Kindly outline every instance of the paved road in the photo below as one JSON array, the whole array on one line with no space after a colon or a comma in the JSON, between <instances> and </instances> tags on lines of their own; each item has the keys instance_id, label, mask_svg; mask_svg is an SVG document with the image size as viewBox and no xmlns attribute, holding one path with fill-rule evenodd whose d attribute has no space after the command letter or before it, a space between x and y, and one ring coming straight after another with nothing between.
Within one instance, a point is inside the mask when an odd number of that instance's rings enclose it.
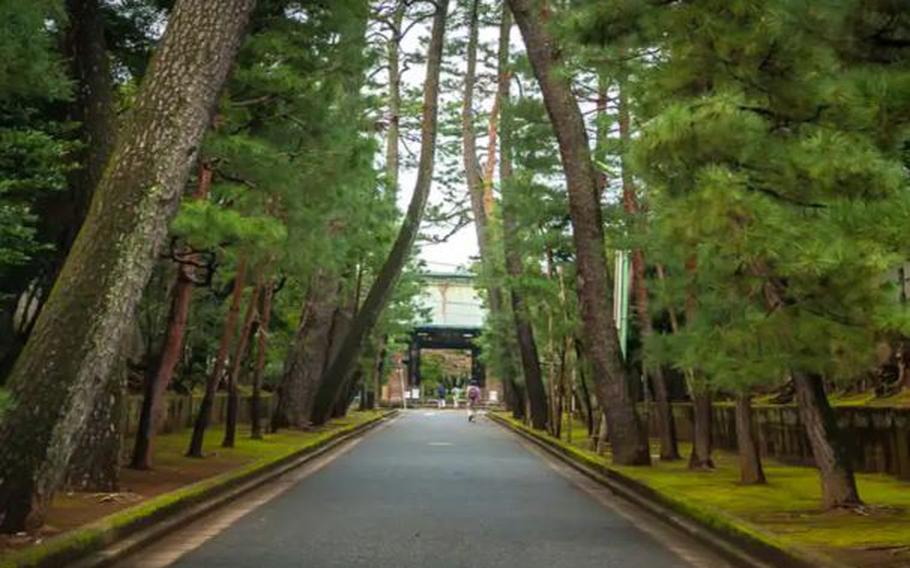
<instances>
[{"instance_id":1,"label":"paved road","mask_svg":"<svg viewBox=\"0 0 910 568\"><path fill-rule=\"evenodd\" d=\"M378 431L368 434L352 449L257 508L238 514L200 542L185 544L185 553L173 566L185 568L220 567L477 567L568 568L722 566L720 561L665 529L646 526L653 521L630 518L625 505L609 503L613 497L584 490L538 453L531 451L513 435L487 420L468 425L462 412L410 411Z\"/></svg>"}]
</instances>

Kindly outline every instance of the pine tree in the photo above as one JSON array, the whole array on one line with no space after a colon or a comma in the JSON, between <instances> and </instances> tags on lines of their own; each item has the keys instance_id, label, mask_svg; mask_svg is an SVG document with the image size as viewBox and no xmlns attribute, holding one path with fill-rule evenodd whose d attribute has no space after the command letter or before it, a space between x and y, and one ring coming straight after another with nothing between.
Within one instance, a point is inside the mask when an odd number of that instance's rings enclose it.
<instances>
[{"instance_id":1,"label":"pine tree","mask_svg":"<svg viewBox=\"0 0 910 568\"><path fill-rule=\"evenodd\" d=\"M9 379L14 405L4 414L0 432L0 504L4 530L17 531L40 520L57 487L84 428L86 416L107 384L130 319L149 276L153 260L166 235L168 220L173 216L215 100L230 67L254 2L250 0L224 1L215 6L187 0L176 6L130 119L124 127L85 223L30 338Z\"/></svg>"}]
</instances>

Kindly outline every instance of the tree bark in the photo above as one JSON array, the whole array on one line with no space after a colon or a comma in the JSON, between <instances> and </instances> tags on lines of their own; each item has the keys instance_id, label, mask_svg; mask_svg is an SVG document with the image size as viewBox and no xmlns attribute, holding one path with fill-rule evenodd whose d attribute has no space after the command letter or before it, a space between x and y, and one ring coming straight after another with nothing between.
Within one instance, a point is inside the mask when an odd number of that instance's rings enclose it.
<instances>
[{"instance_id":1,"label":"tree bark","mask_svg":"<svg viewBox=\"0 0 910 568\"><path fill-rule=\"evenodd\" d=\"M474 128L474 97L478 41L478 20L479 0L474 0L471 8L466 56L467 64L464 80L461 125L462 129L463 163L481 261L481 268L487 292L487 301L493 327L497 326L508 316L503 292L495 277L497 259L495 242L492 237L493 183L493 174L495 170L496 150L497 113L500 106L498 93L491 112L489 150L486 171L482 170L477 154L476 134ZM497 349L502 359L504 381L513 382L517 370L512 354L512 338L505 333L494 333L494 340L499 344ZM532 401L532 421L538 429L546 426L546 414L535 416L535 407ZM529 383L528 392L534 391Z\"/></svg>"},{"instance_id":2,"label":"tree bark","mask_svg":"<svg viewBox=\"0 0 910 568\"><path fill-rule=\"evenodd\" d=\"M145 390L130 468L144 470L150 469L152 465L152 443L160 421L161 405L176 368L182 356L190 306L195 285L195 272L191 262L197 260L197 255L191 255L189 263L182 263L177 266L176 282L173 287L172 298L165 337L154 374L149 374L146 380ZM211 188L213 169L203 161L200 165L198 183L192 198L198 200L206 199Z\"/></svg>"},{"instance_id":3,"label":"tree bark","mask_svg":"<svg viewBox=\"0 0 910 568\"><path fill-rule=\"evenodd\" d=\"M688 465L689 469L714 469L714 464L712 458L712 400L711 394L707 390L694 388L693 393L694 432L693 437L693 444Z\"/></svg>"},{"instance_id":4,"label":"tree bark","mask_svg":"<svg viewBox=\"0 0 910 568\"><path fill-rule=\"evenodd\" d=\"M371 333L375 324L387 303L411 252L422 220L432 181L435 154L438 106L439 80L448 0L437 0L427 60L427 73L424 89L424 103L421 132L421 147L415 188L406 216L390 253L377 276L343 343L338 356L331 362L316 396L315 407L321 410L312 416L314 424L324 424L330 416L330 410L341 395L343 388L358 362L364 339Z\"/></svg>"},{"instance_id":5,"label":"tree bark","mask_svg":"<svg viewBox=\"0 0 910 568\"><path fill-rule=\"evenodd\" d=\"M288 353L281 383L278 390L278 402L272 421L272 432L283 427L305 428L309 426L314 397L325 369L325 363L328 357L333 319L336 308L340 283L339 279L327 270L321 270L313 278L307 296L294 342Z\"/></svg>"},{"instance_id":6,"label":"tree bark","mask_svg":"<svg viewBox=\"0 0 910 568\"><path fill-rule=\"evenodd\" d=\"M105 391L94 407L78 450L73 455L68 466L66 488L77 491L106 492L117 492L120 488L120 457L127 409L126 358L117 363L114 379L109 381Z\"/></svg>"},{"instance_id":7,"label":"tree bark","mask_svg":"<svg viewBox=\"0 0 910 568\"><path fill-rule=\"evenodd\" d=\"M259 329L257 339L257 358L253 378L250 415L251 419L251 439L262 439L261 413L262 407L261 391L263 377L266 361L273 296L275 291L273 281L269 279L266 283L262 299Z\"/></svg>"},{"instance_id":8,"label":"tree bark","mask_svg":"<svg viewBox=\"0 0 910 568\"><path fill-rule=\"evenodd\" d=\"M388 52L389 108L389 122L386 140L386 159L385 170L388 187L397 194L399 182L399 145L400 137L401 105L400 46L403 21L407 6L405 0L397 0L392 19L392 36L387 48Z\"/></svg>"},{"instance_id":9,"label":"tree bark","mask_svg":"<svg viewBox=\"0 0 910 568\"><path fill-rule=\"evenodd\" d=\"M659 367L650 372L645 368L646 376L650 376L653 385L657 419L657 427L660 444L660 460L665 461L672 461L680 459L673 421L672 409L668 396L668 392L663 370ZM631 123L627 97L623 86L619 94L619 125L621 148L621 162L623 193L623 203L625 212L634 218L640 216L641 212L635 186L627 164L626 158L631 138ZM632 284L635 300L635 305L642 342L647 341L653 334L653 325L649 309L649 296L646 283L646 265L644 252L639 246L632 250ZM605 86L601 86L598 97L598 104L606 105Z\"/></svg>"},{"instance_id":10,"label":"tree bark","mask_svg":"<svg viewBox=\"0 0 910 568\"><path fill-rule=\"evenodd\" d=\"M738 394L736 398L735 416L738 452L740 465L741 483L745 485L757 485L766 483L752 420L751 396L747 394Z\"/></svg>"},{"instance_id":11,"label":"tree bark","mask_svg":"<svg viewBox=\"0 0 910 568\"><path fill-rule=\"evenodd\" d=\"M237 330L237 322L245 284L247 267L247 261L242 256L239 261L233 287L230 305L223 328L218 351L215 358L212 371L206 381L205 390L196 418L190 444L186 456L191 457L202 458L205 432L211 421L214 402L218 387L223 378L224 370Z\"/></svg>"},{"instance_id":12,"label":"tree bark","mask_svg":"<svg viewBox=\"0 0 910 568\"><path fill-rule=\"evenodd\" d=\"M636 410L622 358L617 333L607 300L609 288L605 261L604 234L597 176L593 166L585 124L568 80L558 68L563 61L555 41L546 28L547 15L545 9L535 13L535 0L508 0L516 21L523 35L529 59L543 94L545 105L557 137L563 169L565 173L576 254L578 296L584 331L585 352L592 365L597 395L607 417L614 463L626 465L650 465L647 434Z\"/></svg>"},{"instance_id":13,"label":"tree bark","mask_svg":"<svg viewBox=\"0 0 910 568\"><path fill-rule=\"evenodd\" d=\"M355 290L347 299L342 301L336 308L333 315L327 351L328 355L324 359L324 366L314 393L318 393L319 387L326 381L326 373L331 363L339 354L343 346L344 339L350 331L353 320L356 316L356 308L359 303L359 286L355 286ZM331 408L321 408L314 397L310 416L324 414L337 418L344 415L339 413L343 407L346 414L347 405L342 401L349 397L352 384L363 371L359 360L354 370L345 380L339 388L339 396L333 403ZM359 272L357 280L362 276ZM364 338L365 342L369 338Z\"/></svg>"},{"instance_id":14,"label":"tree bark","mask_svg":"<svg viewBox=\"0 0 910 568\"><path fill-rule=\"evenodd\" d=\"M794 371L793 377L801 419L809 440L821 480L823 505L826 509L853 508L863 505L858 493L849 453L825 393L823 381L820 376Z\"/></svg>"},{"instance_id":15,"label":"tree bark","mask_svg":"<svg viewBox=\"0 0 910 568\"><path fill-rule=\"evenodd\" d=\"M498 51L498 73L497 96L502 114L500 132L500 182L502 195L503 245L506 274L515 282L524 275L524 268L519 249L518 227L514 215L512 199L514 188L510 185L513 169L511 151L512 129L511 124L509 47L511 26L511 14L507 4L503 2ZM524 296L514 284L509 290L511 300L512 316L530 411L532 426L537 429L546 429L548 403L540 366L536 340ZM524 390L515 383L516 397L520 403L515 407L521 409L522 419L524 412Z\"/></svg>"},{"instance_id":16,"label":"tree bark","mask_svg":"<svg viewBox=\"0 0 910 568\"><path fill-rule=\"evenodd\" d=\"M7 412L0 427L0 510L3 531L16 531L40 524L52 496L63 481L65 469L82 436L92 407L106 388L122 342L164 239L219 93L237 51L255 0L224 0L214 3L197 0L180 0L176 4L138 96L98 186L87 217L28 342L10 376L13 405Z\"/></svg>"},{"instance_id":17,"label":"tree bark","mask_svg":"<svg viewBox=\"0 0 910 568\"><path fill-rule=\"evenodd\" d=\"M224 437L222 443L222 447L231 448L235 446L239 401L238 386L241 368L247 357L247 348L257 313L257 309L263 280L259 278L249 299L240 334L235 351L231 369L228 378L228 395Z\"/></svg>"}]
</instances>

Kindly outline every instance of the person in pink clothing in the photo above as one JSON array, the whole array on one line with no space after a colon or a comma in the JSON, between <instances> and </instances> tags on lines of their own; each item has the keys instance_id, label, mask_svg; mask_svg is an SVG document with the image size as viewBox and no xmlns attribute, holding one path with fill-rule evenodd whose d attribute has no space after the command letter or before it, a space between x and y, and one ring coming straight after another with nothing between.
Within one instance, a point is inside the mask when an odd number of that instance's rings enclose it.
<instances>
[{"instance_id":1,"label":"person in pink clothing","mask_svg":"<svg viewBox=\"0 0 910 568\"><path fill-rule=\"evenodd\" d=\"M468 407L468 422L474 422L476 412L476 408L480 401L481 394L481 390L476 381L472 381L467 389Z\"/></svg>"}]
</instances>

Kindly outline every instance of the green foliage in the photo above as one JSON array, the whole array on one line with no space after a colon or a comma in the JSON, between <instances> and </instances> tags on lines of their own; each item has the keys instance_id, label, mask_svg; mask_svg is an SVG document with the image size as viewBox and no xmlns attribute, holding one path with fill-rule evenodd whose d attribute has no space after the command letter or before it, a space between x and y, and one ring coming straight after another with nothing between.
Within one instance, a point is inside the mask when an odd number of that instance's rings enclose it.
<instances>
[{"instance_id":1,"label":"green foliage","mask_svg":"<svg viewBox=\"0 0 910 568\"><path fill-rule=\"evenodd\" d=\"M765 1L727 3L706 0L668 8L625 2L620 12L630 16L624 24L573 21L582 40L601 38L637 50L644 64L629 80L643 126L630 155L653 208L648 258L667 267L668 281L654 287L660 309L686 313L682 332L658 338L649 346L656 360L706 372L717 387L738 389L773 382L794 370L823 374L831 378L852 378L877 365L877 345L888 333L909 331L907 314L890 282L890 274L910 253L899 235L910 207L904 149L908 134L907 95L907 52L886 62L858 60L850 47L869 39L857 33L856 21L871 25L868 12L877 10L883 35L906 33L907 21L888 18L889 6L867 2L827 3L809 10L808 3Z\"/></svg>"},{"instance_id":2,"label":"green foliage","mask_svg":"<svg viewBox=\"0 0 910 568\"><path fill-rule=\"evenodd\" d=\"M59 56L53 52L55 32L66 23L63 2L59 0L31 0L27 2L16 0L0 0L0 105L15 99L42 98L49 99L59 99L68 96L69 85L65 78Z\"/></svg>"}]
</instances>

